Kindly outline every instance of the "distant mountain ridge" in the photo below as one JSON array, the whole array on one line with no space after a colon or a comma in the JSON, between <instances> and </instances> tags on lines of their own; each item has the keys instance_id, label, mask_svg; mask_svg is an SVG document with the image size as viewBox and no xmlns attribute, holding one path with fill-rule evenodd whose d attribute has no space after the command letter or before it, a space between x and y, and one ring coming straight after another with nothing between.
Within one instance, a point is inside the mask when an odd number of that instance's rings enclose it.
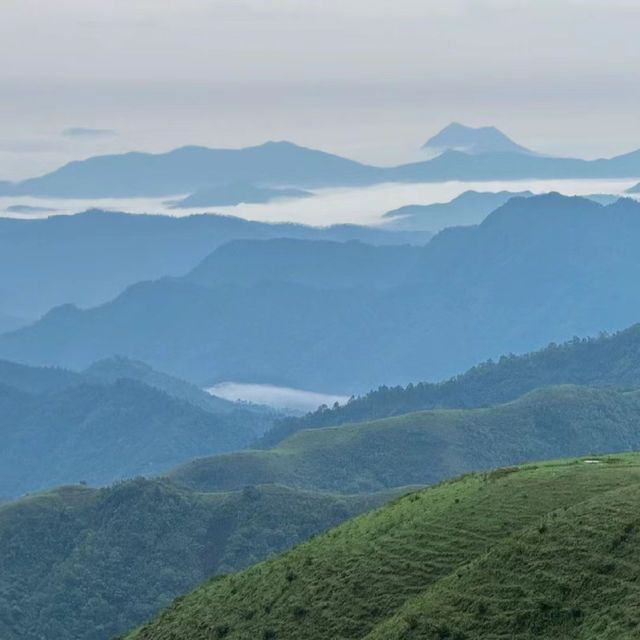
<instances>
[{"instance_id":1,"label":"distant mountain ridge","mask_svg":"<svg viewBox=\"0 0 640 640\"><path fill-rule=\"evenodd\" d=\"M0 192L9 195L30 195L56 197L111 197L166 196L196 192L201 189L240 181L281 187L294 185L310 187L337 184L350 185L376 182L382 174L380 169L368 166L331 154L298 146L290 142L282 141L241 149L213 149L196 146L189 146L158 154L131 152L119 155L96 156L83 161L74 161L49 174L17 183Z\"/></svg>"},{"instance_id":2,"label":"distant mountain ridge","mask_svg":"<svg viewBox=\"0 0 640 640\"><path fill-rule=\"evenodd\" d=\"M533 195L531 191L515 192L504 191L496 192L479 192L470 190L464 192L449 202L424 205L408 205L386 212L383 217L389 220L387 228L409 230L428 230L435 233L447 227L473 225L480 224L487 215L514 197L529 197Z\"/></svg>"},{"instance_id":3,"label":"distant mountain ridge","mask_svg":"<svg viewBox=\"0 0 640 640\"><path fill-rule=\"evenodd\" d=\"M0 183L0 196L18 196L22 195L75 198L158 197L190 194L203 189L241 181L274 188L293 187L301 189L378 184L384 182L434 182L450 180L472 181L558 178L640 178L640 150L608 159L588 160L542 156L531 153L511 141L507 143L496 130L489 128L488 133L472 134L478 138L474 153L462 152L449 146L440 155L430 160L385 168L367 165L332 154L303 147L284 141L239 149L215 149L194 146L184 147L160 154L133 152L118 155L100 156L72 162L48 174L14 183Z\"/></svg>"},{"instance_id":4,"label":"distant mountain ridge","mask_svg":"<svg viewBox=\"0 0 640 640\"><path fill-rule=\"evenodd\" d=\"M499 152L511 152L532 155L534 152L516 143L494 126L490 126L474 128L453 122L427 141L421 148L425 150L440 153L447 150L455 150L474 155Z\"/></svg>"},{"instance_id":5,"label":"distant mountain ridge","mask_svg":"<svg viewBox=\"0 0 640 640\"><path fill-rule=\"evenodd\" d=\"M287 237L343 241L356 239L373 244L425 243L431 237L430 233L397 232L376 228L353 225L338 225L322 228L289 223L272 224L213 214L178 217L162 215L138 215L90 209L85 213L67 216L58 215L45 219L20 219L0 218L0 314L29 319L35 319L54 306L67 303L88 307L103 303L119 294L124 288L137 282L167 276L180 276L191 270L217 247L231 240ZM0 315L0 331L17 328L19 324L8 318L3 321Z\"/></svg>"}]
</instances>

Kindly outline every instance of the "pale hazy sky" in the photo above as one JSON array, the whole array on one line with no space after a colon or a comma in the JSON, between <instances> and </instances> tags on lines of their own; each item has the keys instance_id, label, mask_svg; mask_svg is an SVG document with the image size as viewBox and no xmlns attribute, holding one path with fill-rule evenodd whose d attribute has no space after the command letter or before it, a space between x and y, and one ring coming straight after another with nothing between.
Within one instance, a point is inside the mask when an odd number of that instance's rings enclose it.
<instances>
[{"instance_id":1,"label":"pale hazy sky","mask_svg":"<svg viewBox=\"0 0 640 640\"><path fill-rule=\"evenodd\" d=\"M372 162L389 163L418 159L420 143L453 119L473 125L495 124L519 142L545 152L590 157L619 153L640 147L640 0L347 0L179 0L0 0L0 179L34 175L71 158L134 148L159 152L188 142L219 146L242 146L270 139L287 139ZM116 138L62 138L60 130L80 126L114 129L120 133Z\"/></svg>"}]
</instances>

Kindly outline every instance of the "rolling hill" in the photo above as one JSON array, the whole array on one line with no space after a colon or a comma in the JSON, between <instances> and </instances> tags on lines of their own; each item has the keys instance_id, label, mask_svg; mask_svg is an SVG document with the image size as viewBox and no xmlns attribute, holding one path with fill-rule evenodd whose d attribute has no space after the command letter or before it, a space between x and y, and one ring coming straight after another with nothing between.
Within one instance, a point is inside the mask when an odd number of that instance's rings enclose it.
<instances>
[{"instance_id":1,"label":"rolling hill","mask_svg":"<svg viewBox=\"0 0 640 640\"><path fill-rule=\"evenodd\" d=\"M214 397L189 383L154 370L142 363L119 357L94 363L82 373L56 368L38 368L0 360L0 437L3 445L0 451L0 498L6 499L59 484L83 482L102 485L124 478L160 472L199 455L239 449L251 443L271 425L278 414L267 407L236 403Z\"/></svg>"},{"instance_id":2,"label":"rolling hill","mask_svg":"<svg viewBox=\"0 0 640 640\"><path fill-rule=\"evenodd\" d=\"M254 563L381 503L403 492L352 497L296 491L282 487L250 487L234 493L201 493L186 491L165 481L137 479L100 490L80 486L58 488L0 506L0 637L12 640L105 640L142 622L179 595L214 574L228 572Z\"/></svg>"},{"instance_id":3,"label":"rolling hill","mask_svg":"<svg viewBox=\"0 0 640 640\"><path fill-rule=\"evenodd\" d=\"M322 265L324 255L344 266L343 281L355 285L326 287L328 278L304 266L309 260L295 243L281 245L283 252L261 251L254 256L251 244L235 256L211 257L214 264L226 263L227 282L213 275L211 287L184 279L167 279L133 285L110 303L84 311L72 306L57 307L32 326L0 336L0 357L27 363L83 368L95 360L120 354L206 387L224 381L261 382L342 394L357 393L383 384L444 379L491 357L537 349L546 344L628 327L640 318L640 300L636 294L636 283L640 278L640 203L625 199L606 207L585 199L551 195L512 199L477 226L446 229L420 250L408 246L394 254L397 260L404 250L416 266L407 272L394 271L388 287L379 288L391 254L383 246L372 252L357 245L307 245ZM245 262L253 267L245 286L238 285L238 274L247 273Z\"/></svg>"},{"instance_id":4,"label":"rolling hill","mask_svg":"<svg viewBox=\"0 0 640 640\"><path fill-rule=\"evenodd\" d=\"M252 443L267 420L254 412L240 410L215 414L136 381L128 379L121 379L110 385L85 384L46 394L25 393L8 386L0 386L0 409L3 417L0 427L0 436L3 445L0 451L0 495L7 498L57 485L83 481L93 485L105 485L122 478L158 473L204 453L236 450Z\"/></svg>"},{"instance_id":5,"label":"rolling hill","mask_svg":"<svg viewBox=\"0 0 640 640\"><path fill-rule=\"evenodd\" d=\"M560 386L538 389L506 404L470 410L435 410L411 413L374 421L299 431L268 450L247 450L190 461L169 473L170 479L195 489L214 490L236 490L248 484L276 483L299 488L352 493L376 491L411 484L431 484L459 474L541 459L640 449L640 391L623 392L613 388Z\"/></svg>"},{"instance_id":6,"label":"rolling hill","mask_svg":"<svg viewBox=\"0 0 640 640\"><path fill-rule=\"evenodd\" d=\"M639 549L637 545L640 471L638 454L580 459L498 469L489 473L464 476L404 497L346 523L287 552L238 573L212 579L188 595L180 597L159 616L125 637L131 640L206 640L212 638L302 640L429 638L437 639L506 638L517 640L558 637L591 640L637 637L640 621L637 614Z\"/></svg>"},{"instance_id":7,"label":"rolling hill","mask_svg":"<svg viewBox=\"0 0 640 640\"><path fill-rule=\"evenodd\" d=\"M541 350L517 356L513 354L502 356L496 362L486 361L455 377L439 383L412 383L406 386L381 387L359 397L353 397L347 404L334 408L323 407L301 418L289 417L279 419L261 440L262 446L271 447L298 430L385 418L427 409L458 408L473 408L508 402L539 387L564 384L632 387L640 385L640 325L636 325L611 335L604 334L596 338L575 338L563 344L552 344Z\"/></svg>"}]
</instances>

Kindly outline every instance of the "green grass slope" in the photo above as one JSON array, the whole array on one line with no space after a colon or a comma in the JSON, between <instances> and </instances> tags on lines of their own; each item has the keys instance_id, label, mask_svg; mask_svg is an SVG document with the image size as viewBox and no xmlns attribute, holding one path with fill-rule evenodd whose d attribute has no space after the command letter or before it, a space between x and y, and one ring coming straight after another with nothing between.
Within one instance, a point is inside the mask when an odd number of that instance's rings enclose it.
<instances>
[{"instance_id":1,"label":"green grass slope","mask_svg":"<svg viewBox=\"0 0 640 640\"><path fill-rule=\"evenodd\" d=\"M468 565L458 573L441 580L437 586L412 599L390 620L382 624L367 636L367 640L463 638L549 638L614 640L640 637L639 532L640 492L635 484L601 494L571 507L551 512L538 525L526 527Z\"/></svg>"},{"instance_id":2,"label":"green grass slope","mask_svg":"<svg viewBox=\"0 0 640 640\"><path fill-rule=\"evenodd\" d=\"M192 588L210 576L250 565L396 496L399 492L354 497L297 491L281 487L249 487L233 493L199 493L182 489L166 481L137 479L100 490L79 486L55 489L0 506L0 638L6 640L105 640L146 620L168 604L173 597Z\"/></svg>"},{"instance_id":3,"label":"green grass slope","mask_svg":"<svg viewBox=\"0 0 640 640\"><path fill-rule=\"evenodd\" d=\"M383 386L336 408L324 407L304 417L282 419L262 438L261 445L271 447L298 430L379 419L421 410L444 408L472 408L511 401L525 393L544 386L566 384L636 386L640 384L640 323L612 335L603 335L597 338L581 339L576 338L563 344L552 344L541 350L521 355L502 356L497 362L484 362L449 380L437 383L421 383L392 387Z\"/></svg>"},{"instance_id":4,"label":"green grass slope","mask_svg":"<svg viewBox=\"0 0 640 640\"><path fill-rule=\"evenodd\" d=\"M298 432L271 450L248 450L191 461L172 472L170 478L195 488L226 490L240 488L247 484L281 483L290 486L352 493L370 491L410 484L430 484L465 472L482 470L534 460L640 449L640 391L623 392L612 388L561 386L536 390L513 402L493 407L469 410L439 410L412 413L388 419Z\"/></svg>"},{"instance_id":5,"label":"green grass slope","mask_svg":"<svg viewBox=\"0 0 640 640\"><path fill-rule=\"evenodd\" d=\"M590 463L583 460L568 460L465 476L404 497L346 523L287 552L235 574L211 580L193 592L177 600L159 616L126 637L130 640L320 640L353 639L384 640L404 638L475 639L579 638L583 640L638 637L640 547L637 538L640 521L640 455L625 454Z\"/></svg>"}]
</instances>

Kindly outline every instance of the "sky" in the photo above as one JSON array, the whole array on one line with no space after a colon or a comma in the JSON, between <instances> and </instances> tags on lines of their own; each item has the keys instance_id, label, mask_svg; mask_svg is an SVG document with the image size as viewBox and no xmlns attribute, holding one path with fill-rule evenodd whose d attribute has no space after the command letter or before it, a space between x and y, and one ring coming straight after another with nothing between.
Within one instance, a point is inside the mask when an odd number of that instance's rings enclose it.
<instances>
[{"instance_id":1,"label":"sky","mask_svg":"<svg viewBox=\"0 0 640 640\"><path fill-rule=\"evenodd\" d=\"M30 0L2 0L0 31L0 179L15 179L39 174L72 159L133 149L158 152L186 144L231 147L246 146L270 139L285 139L377 164L392 164L420 159L420 144L451 121L497 126L520 143L546 153L594 158L640 149L640 2L636 0L396 0L268 0ZM113 130L115 135L62 135L62 131L77 127Z\"/></svg>"}]
</instances>

